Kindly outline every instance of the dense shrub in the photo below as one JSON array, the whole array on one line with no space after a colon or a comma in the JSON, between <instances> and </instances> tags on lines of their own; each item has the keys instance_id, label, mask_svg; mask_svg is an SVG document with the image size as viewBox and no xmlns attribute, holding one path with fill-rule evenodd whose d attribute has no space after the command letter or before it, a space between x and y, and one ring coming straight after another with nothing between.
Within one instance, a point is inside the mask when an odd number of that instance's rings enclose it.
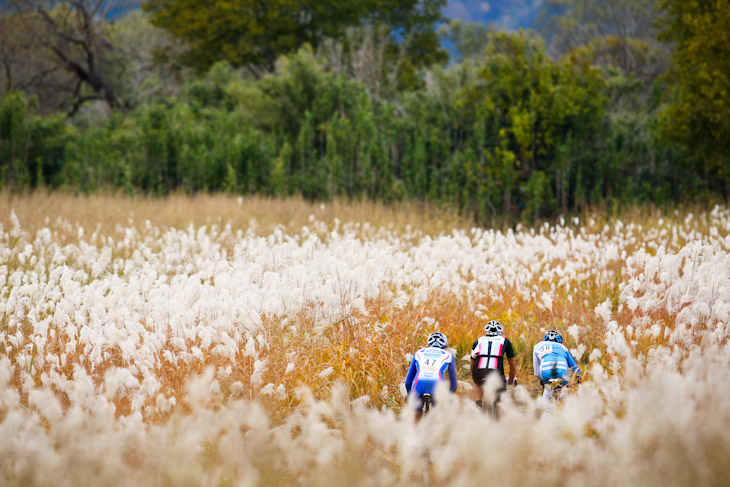
<instances>
[{"instance_id":1,"label":"dense shrub","mask_svg":"<svg viewBox=\"0 0 730 487\"><path fill-rule=\"evenodd\" d=\"M495 217L530 220L578 211L586 205L606 202L669 201L694 194L696 177L681 166L672 151L658 141L658 97L646 96L647 86L618 72L595 67L578 51L556 61L548 58L543 41L532 33L489 33L483 54L446 68L434 68L425 74L424 88L386 96L373 95L364 82L343 70L333 70L308 47L279 60L275 73L254 80L224 64L215 64L207 74L189 80L177 96L151 98L128 112L116 111L105 117L82 117L67 121L59 116L34 116L33 102L20 93L8 94L0 103L0 177L2 184L20 188L46 186L91 191L107 188L161 195L174 191L303 196L316 201L339 197L385 201L413 199L456 207L482 221Z\"/></svg>"}]
</instances>

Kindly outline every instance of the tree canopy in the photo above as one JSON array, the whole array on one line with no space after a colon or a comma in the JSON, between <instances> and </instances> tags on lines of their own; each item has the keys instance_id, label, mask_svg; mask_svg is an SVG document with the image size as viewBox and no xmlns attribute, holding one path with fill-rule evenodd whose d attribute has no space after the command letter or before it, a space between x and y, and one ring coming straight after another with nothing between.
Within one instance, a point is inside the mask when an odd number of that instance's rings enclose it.
<instances>
[{"instance_id":1,"label":"tree canopy","mask_svg":"<svg viewBox=\"0 0 730 487\"><path fill-rule=\"evenodd\" d=\"M546 0L543 9L554 9L561 12L538 25L538 29L550 42L551 49L555 55L563 55L579 47L596 65L618 68L624 74L652 80L666 69L666 48L657 38L654 24L658 16L654 0Z\"/></svg>"},{"instance_id":2,"label":"tree canopy","mask_svg":"<svg viewBox=\"0 0 730 487\"><path fill-rule=\"evenodd\" d=\"M664 39L674 43L673 62L669 77L676 87L676 98L664 113L663 125L667 139L680 144L686 151L687 160L699 170L707 187L724 191L726 195L730 193L730 108L730 0L710 0L700 1L662 0L658 3L666 15L662 23Z\"/></svg>"},{"instance_id":3,"label":"tree canopy","mask_svg":"<svg viewBox=\"0 0 730 487\"><path fill-rule=\"evenodd\" d=\"M143 8L150 13L153 24L165 29L188 42L188 49L184 57L187 63L203 71L218 61L225 60L234 65L271 71L278 56L295 50L306 43L315 47L327 38L340 37L348 27L378 22L390 27L392 41L408 39L411 55L415 63L429 62L444 56L435 31L435 23L442 19L441 10L446 0L366 0L344 2L337 0L238 0L200 2L195 0L148 0Z\"/></svg>"},{"instance_id":4,"label":"tree canopy","mask_svg":"<svg viewBox=\"0 0 730 487\"><path fill-rule=\"evenodd\" d=\"M501 32L482 25L454 22L440 30L459 54L455 62L444 64L436 32L443 0L350 2L289 0L195 3L188 0L148 0L147 9L111 18L95 13L128 0L12 0L13 9L0 11L0 188L64 188L86 191L108 188L149 193L220 191L243 194L300 195L310 199L365 198L387 202L406 199L452 205L484 222L496 217L529 220L580 211L588 204L618 205L649 200L658 204L730 195L730 41L730 0L687 1L619 0L611 4L591 0L549 0L557 28L547 38L534 31Z\"/></svg>"}]
</instances>

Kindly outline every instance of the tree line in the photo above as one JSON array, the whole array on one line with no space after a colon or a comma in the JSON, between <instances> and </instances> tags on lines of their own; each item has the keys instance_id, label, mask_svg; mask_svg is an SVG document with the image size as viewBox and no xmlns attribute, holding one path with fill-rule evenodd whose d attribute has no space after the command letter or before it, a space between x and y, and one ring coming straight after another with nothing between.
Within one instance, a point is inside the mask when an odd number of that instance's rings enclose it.
<instances>
[{"instance_id":1,"label":"tree line","mask_svg":"<svg viewBox=\"0 0 730 487\"><path fill-rule=\"evenodd\" d=\"M149 0L143 7L109 21L106 9L122 5L100 0L46 3L38 0L12 0L0 18L0 185L16 189L47 188L81 191L115 190L162 195L172 192L221 192L282 196L299 194L311 199L364 198L382 201L417 200L457 207L480 221L503 217L528 220L575 212L589 205L642 202L669 203L692 198L726 198L730 192L730 44L721 40L730 30L730 0L715 0L689 6L677 0L578 0L545 2L535 29L509 33L483 25L453 21L436 26L443 1L360 2L355 9L346 2L268 1L269 9L247 0L199 3L185 0ZM449 62L439 38L453 47Z\"/></svg>"}]
</instances>

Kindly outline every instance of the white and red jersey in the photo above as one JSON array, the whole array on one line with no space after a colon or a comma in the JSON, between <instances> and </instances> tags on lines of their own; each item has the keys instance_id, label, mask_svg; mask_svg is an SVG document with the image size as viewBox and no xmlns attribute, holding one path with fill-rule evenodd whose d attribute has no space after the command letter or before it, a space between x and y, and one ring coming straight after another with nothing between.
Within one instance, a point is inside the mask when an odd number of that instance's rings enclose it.
<instances>
[{"instance_id":1,"label":"white and red jersey","mask_svg":"<svg viewBox=\"0 0 730 487\"><path fill-rule=\"evenodd\" d=\"M476 361L475 369L481 373L493 371L499 371L504 377L504 368L503 361L505 354L509 359L515 356L514 350L510 341L506 338L502 336L482 336L472 345L471 358Z\"/></svg>"}]
</instances>

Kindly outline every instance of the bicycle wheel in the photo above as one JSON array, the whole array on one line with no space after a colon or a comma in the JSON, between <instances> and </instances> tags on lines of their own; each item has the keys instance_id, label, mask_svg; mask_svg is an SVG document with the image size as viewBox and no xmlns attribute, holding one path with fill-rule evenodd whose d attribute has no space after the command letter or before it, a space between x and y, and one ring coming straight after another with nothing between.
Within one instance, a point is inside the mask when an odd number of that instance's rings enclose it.
<instances>
[{"instance_id":1,"label":"bicycle wheel","mask_svg":"<svg viewBox=\"0 0 730 487\"><path fill-rule=\"evenodd\" d=\"M432 399L431 394L424 394L421 396L423 403L422 409L424 413L425 414L426 414L430 411L432 404Z\"/></svg>"}]
</instances>

